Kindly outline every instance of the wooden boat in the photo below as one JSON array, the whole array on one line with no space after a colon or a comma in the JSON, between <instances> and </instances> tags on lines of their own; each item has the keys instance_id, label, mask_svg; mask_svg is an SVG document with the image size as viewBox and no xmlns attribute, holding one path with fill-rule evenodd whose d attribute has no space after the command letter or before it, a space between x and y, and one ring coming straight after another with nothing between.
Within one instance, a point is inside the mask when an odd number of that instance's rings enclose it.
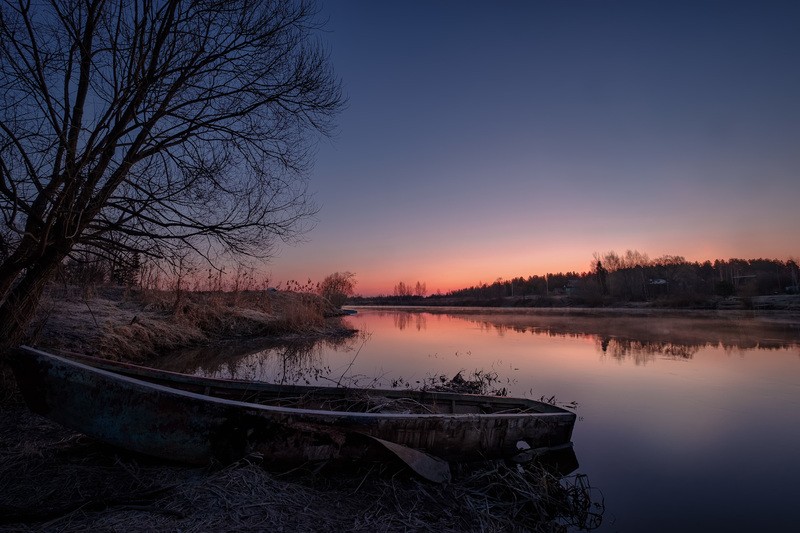
<instances>
[{"instance_id":1,"label":"wooden boat","mask_svg":"<svg viewBox=\"0 0 800 533\"><path fill-rule=\"evenodd\" d=\"M510 457L569 446L576 415L551 404L524 399L424 391L356 389L278 385L192 376L82 356L59 356L23 346L13 352L11 362L21 391L30 410L94 438L132 451L183 462L201 464L216 460L226 462L254 453L281 464L358 457L377 448L388 450L408 462L425 462L430 455L448 461L469 461Z\"/></svg>"}]
</instances>

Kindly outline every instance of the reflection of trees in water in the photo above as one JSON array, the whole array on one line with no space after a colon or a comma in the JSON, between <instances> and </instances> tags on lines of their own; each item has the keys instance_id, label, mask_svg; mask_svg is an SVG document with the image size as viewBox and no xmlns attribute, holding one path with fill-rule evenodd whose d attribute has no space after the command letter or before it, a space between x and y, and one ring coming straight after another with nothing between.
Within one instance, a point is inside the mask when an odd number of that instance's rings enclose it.
<instances>
[{"instance_id":1,"label":"reflection of trees in water","mask_svg":"<svg viewBox=\"0 0 800 533\"><path fill-rule=\"evenodd\" d=\"M534 335L538 335L561 338L570 338L579 339L587 337L587 333L572 332L566 331L553 327L498 323L487 320L469 320L476 323L480 331L496 333L499 337L504 337L509 331L522 334L530 333Z\"/></svg>"},{"instance_id":2,"label":"reflection of trees in water","mask_svg":"<svg viewBox=\"0 0 800 533\"><path fill-rule=\"evenodd\" d=\"M768 339L760 339L760 340L747 343L738 343L720 342L716 344L727 354L740 353L750 349L768 350L772 351L783 350L793 347L799 347L798 343L789 344L779 341L775 341ZM798 355L800 355L800 351L798 351Z\"/></svg>"},{"instance_id":3,"label":"reflection of trees in water","mask_svg":"<svg viewBox=\"0 0 800 533\"><path fill-rule=\"evenodd\" d=\"M520 314L477 315L450 313L449 317L477 324L480 330L503 336L510 332L552 337L580 339L596 338L599 352L621 360L630 357L638 364L643 364L658 357L677 359L690 359L703 348L717 348L729 353L743 353L747 350L785 350L800 346L797 329L785 324L742 320L706 319L699 318L677 319L666 317L611 317L535 316Z\"/></svg>"},{"instance_id":4,"label":"reflection of trees in water","mask_svg":"<svg viewBox=\"0 0 800 533\"><path fill-rule=\"evenodd\" d=\"M678 360L685 360L692 359L702 348L709 348L720 349L728 355L737 354L743 356L746 351L754 349L765 350L782 350L787 348L786 343L760 342L732 343L718 342L711 342L692 344L683 344L665 341L643 341L603 337L599 337L597 341L598 350L620 361L631 357L637 365L644 364L657 358L664 358Z\"/></svg>"},{"instance_id":5,"label":"reflection of trees in water","mask_svg":"<svg viewBox=\"0 0 800 533\"><path fill-rule=\"evenodd\" d=\"M495 323L488 321L476 321L478 328L481 332L491 332L495 333L500 337L504 337L507 331L511 330L515 331L520 332L518 327Z\"/></svg>"},{"instance_id":6,"label":"reflection of trees in water","mask_svg":"<svg viewBox=\"0 0 800 533\"><path fill-rule=\"evenodd\" d=\"M304 375L311 372L315 369L319 372L327 371L327 366L322 363L322 351L325 344L311 341L304 341L271 348L254 353L238 361L232 370L233 375L238 379L253 381L262 381L280 383L296 383L301 380Z\"/></svg>"},{"instance_id":7,"label":"reflection of trees in water","mask_svg":"<svg viewBox=\"0 0 800 533\"><path fill-rule=\"evenodd\" d=\"M395 327L401 331L413 326L417 331L426 330L427 328L427 318L425 314L421 313L415 313L400 312L392 314Z\"/></svg>"},{"instance_id":8,"label":"reflection of trees in water","mask_svg":"<svg viewBox=\"0 0 800 533\"><path fill-rule=\"evenodd\" d=\"M160 366L165 369L223 379L232 379L278 383L309 383L322 380L330 373L331 369L323 360L323 353L329 350L335 350L340 353L352 352L358 340L362 335L357 336L293 341L278 344L273 341L263 340L231 341L200 349L186 350L180 357Z\"/></svg>"},{"instance_id":9,"label":"reflection of trees in water","mask_svg":"<svg viewBox=\"0 0 800 533\"><path fill-rule=\"evenodd\" d=\"M597 339L598 349L604 354L619 360L632 358L636 365L644 364L659 357L678 360L685 359L690 359L704 346L681 344L663 341L643 341L603 337Z\"/></svg>"}]
</instances>

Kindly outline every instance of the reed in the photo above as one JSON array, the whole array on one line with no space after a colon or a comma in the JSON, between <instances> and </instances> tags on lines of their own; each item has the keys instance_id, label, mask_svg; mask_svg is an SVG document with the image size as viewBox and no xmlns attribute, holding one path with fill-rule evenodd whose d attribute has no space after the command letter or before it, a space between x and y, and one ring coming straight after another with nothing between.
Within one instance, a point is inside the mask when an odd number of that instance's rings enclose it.
<instances>
[{"instance_id":1,"label":"reed","mask_svg":"<svg viewBox=\"0 0 800 533\"><path fill-rule=\"evenodd\" d=\"M124 290L120 288L94 287L91 294L81 291L58 288L51 293L35 329L30 332L28 343L46 348L61 349L117 359L142 362L154 356L174 350L220 339L267 336L279 339L284 336L324 336L328 334L342 334L345 329L340 322L328 320L334 309L317 295L269 290L182 292L178 298L174 291L152 290Z\"/></svg>"}]
</instances>

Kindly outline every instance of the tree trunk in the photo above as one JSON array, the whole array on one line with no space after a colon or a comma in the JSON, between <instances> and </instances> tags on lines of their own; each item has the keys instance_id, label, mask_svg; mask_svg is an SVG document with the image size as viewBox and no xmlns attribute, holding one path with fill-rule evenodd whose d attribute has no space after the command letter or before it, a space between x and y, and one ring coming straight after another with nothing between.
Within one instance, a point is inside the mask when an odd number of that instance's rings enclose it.
<instances>
[{"instance_id":1,"label":"tree trunk","mask_svg":"<svg viewBox=\"0 0 800 533\"><path fill-rule=\"evenodd\" d=\"M3 264L0 267L0 304L3 304L9 294L10 290L13 285L15 280L18 278L20 273L23 269L22 267L12 267L11 265Z\"/></svg>"},{"instance_id":2,"label":"tree trunk","mask_svg":"<svg viewBox=\"0 0 800 533\"><path fill-rule=\"evenodd\" d=\"M0 358L4 358L9 350L23 342L28 325L34 316L45 287L52 278L59 265L62 258L57 254L50 253L29 268L17 284L7 293L5 301L0 306Z\"/></svg>"},{"instance_id":3,"label":"tree trunk","mask_svg":"<svg viewBox=\"0 0 800 533\"><path fill-rule=\"evenodd\" d=\"M0 265L0 304L4 304L12 288L22 272L36 263L36 254L35 252L38 240L38 234L35 238L32 232L28 231L13 253L4 260Z\"/></svg>"}]
</instances>

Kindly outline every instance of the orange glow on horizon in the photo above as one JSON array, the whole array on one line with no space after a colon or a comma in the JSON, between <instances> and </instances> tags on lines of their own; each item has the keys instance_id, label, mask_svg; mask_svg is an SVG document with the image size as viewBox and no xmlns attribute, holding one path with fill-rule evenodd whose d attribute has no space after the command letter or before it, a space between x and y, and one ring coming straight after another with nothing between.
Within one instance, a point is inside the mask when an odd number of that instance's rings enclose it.
<instances>
[{"instance_id":1,"label":"orange glow on horizon","mask_svg":"<svg viewBox=\"0 0 800 533\"><path fill-rule=\"evenodd\" d=\"M441 269L427 269L421 266L405 265L411 274L403 275L393 269L388 272L380 271L356 273L357 283L355 294L363 297L378 296L389 296L393 294L397 283L402 282L413 288L417 281L426 285L427 295L442 294L483 284L493 284L497 279L508 280L520 277L543 276L550 274L562 274L570 272L585 273L591 271L593 260L590 255L588 260L559 263L555 261L548 267L544 265L528 266L524 262L512 261L502 264L498 263L494 268L481 265L471 267L448 265L442 265ZM699 262L735 259L754 259L759 258L740 254L727 256L705 256L692 257L682 256L689 262ZM667 255L682 255L665 253L657 255L648 255L651 260ZM767 259L790 260L790 256L784 257L767 257ZM614 250L619 254L625 251Z\"/></svg>"}]
</instances>

